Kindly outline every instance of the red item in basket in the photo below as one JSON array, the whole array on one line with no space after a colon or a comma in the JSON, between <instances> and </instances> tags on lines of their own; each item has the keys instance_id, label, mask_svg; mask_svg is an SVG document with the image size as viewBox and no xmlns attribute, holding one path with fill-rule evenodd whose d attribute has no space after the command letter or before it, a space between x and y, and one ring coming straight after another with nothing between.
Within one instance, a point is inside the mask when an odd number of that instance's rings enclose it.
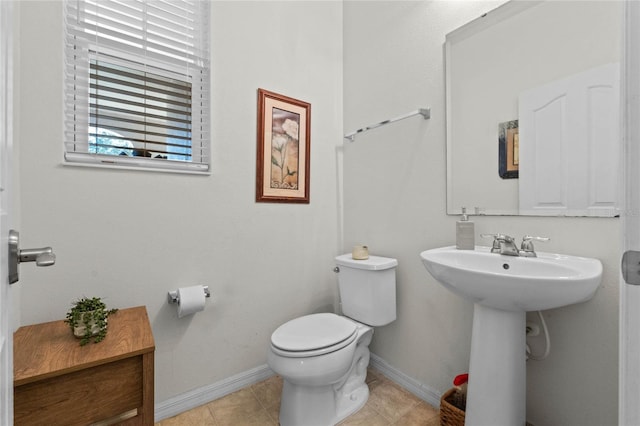
<instances>
[{"instance_id":1,"label":"red item in basket","mask_svg":"<svg viewBox=\"0 0 640 426\"><path fill-rule=\"evenodd\" d=\"M468 376L469 376L466 372L465 374L461 374L455 377L453 381L454 386L460 386L468 382Z\"/></svg>"}]
</instances>

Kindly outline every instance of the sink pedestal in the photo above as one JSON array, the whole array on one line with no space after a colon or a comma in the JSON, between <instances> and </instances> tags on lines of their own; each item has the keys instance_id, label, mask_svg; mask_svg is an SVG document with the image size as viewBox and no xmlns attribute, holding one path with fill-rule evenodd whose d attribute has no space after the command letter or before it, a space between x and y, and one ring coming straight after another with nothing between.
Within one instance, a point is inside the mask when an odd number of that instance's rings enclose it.
<instances>
[{"instance_id":1,"label":"sink pedestal","mask_svg":"<svg viewBox=\"0 0 640 426\"><path fill-rule=\"evenodd\" d=\"M465 421L465 426L524 426L526 422L526 343L525 339L526 311L506 311L475 304L474 309L467 402Z\"/></svg>"}]
</instances>

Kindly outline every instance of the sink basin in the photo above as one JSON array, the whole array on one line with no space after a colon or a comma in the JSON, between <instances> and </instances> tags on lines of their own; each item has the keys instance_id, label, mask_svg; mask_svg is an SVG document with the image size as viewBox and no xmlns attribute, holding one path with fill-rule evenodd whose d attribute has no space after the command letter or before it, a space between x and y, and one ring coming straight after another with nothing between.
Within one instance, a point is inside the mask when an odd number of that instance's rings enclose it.
<instances>
[{"instance_id":1,"label":"sink basin","mask_svg":"<svg viewBox=\"0 0 640 426\"><path fill-rule=\"evenodd\" d=\"M476 246L474 250L458 250L453 246L423 251L420 256L428 272L444 286L456 294L474 303L474 308L465 425L483 425L509 426L526 424L526 368L525 345L526 311L550 309L586 301L593 297L602 277L602 266L599 260L587 258L538 252L538 257L533 258L509 256L491 253L489 247Z\"/></svg>"},{"instance_id":2,"label":"sink basin","mask_svg":"<svg viewBox=\"0 0 640 426\"><path fill-rule=\"evenodd\" d=\"M538 257L517 257L491 253L489 247L476 246L475 250L457 250L454 246L427 250L421 253L422 260L429 273L448 289L471 302L497 309L517 311L545 310L586 301L593 297L601 280L602 270L601 262L596 259L547 253L537 253Z\"/></svg>"}]
</instances>

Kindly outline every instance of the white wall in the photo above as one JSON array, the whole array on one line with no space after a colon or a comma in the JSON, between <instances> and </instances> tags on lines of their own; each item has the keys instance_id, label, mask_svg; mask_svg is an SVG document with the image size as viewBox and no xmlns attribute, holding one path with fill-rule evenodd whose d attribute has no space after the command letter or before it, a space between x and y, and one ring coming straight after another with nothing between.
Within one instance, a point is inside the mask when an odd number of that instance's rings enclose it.
<instances>
[{"instance_id":1,"label":"white wall","mask_svg":"<svg viewBox=\"0 0 640 426\"><path fill-rule=\"evenodd\" d=\"M210 177L93 169L62 166L62 3L45 1L20 3L21 33L18 94L20 123L21 244L24 248L51 244L57 256L57 265L48 269L21 266L22 325L64 318L72 301L83 296L104 296L109 307L147 306L156 341L156 402L161 402L185 391L202 387L265 363L270 333L286 320L305 313L333 310L336 295L332 260L338 251L336 145L342 141L342 4L337 2L212 2L213 171ZM257 88L263 88L312 103L310 205L255 203ZM204 312L178 320L175 307L167 305L167 291L193 284L208 284L213 295Z\"/></svg>"},{"instance_id":2,"label":"white wall","mask_svg":"<svg viewBox=\"0 0 640 426\"><path fill-rule=\"evenodd\" d=\"M455 217L446 215L445 180L445 116L443 46L445 34L496 6L500 2L449 1L420 2L398 1L346 1L344 9L344 120L346 132L426 106L432 107L432 118L427 121L416 117L360 135L344 152L344 250L358 243L366 243L373 253L398 258L398 321L376 331L371 350L402 372L441 392L449 388L454 375L467 371L473 306L447 291L430 277L420 262L419 253L426 249L455 243ZM537 250L596 257L604 263L604 280L594 299L586 303L545 312L552 341L552 353L546 361L528 363L527 417L534 425L617 425L617 358L619 237L619 219L500 217L476 217L476 234L501 232L520 238L525 234L549 236L553 240ZM534 341L537 351L544 349Z\"/></svg>"}]
</instances>

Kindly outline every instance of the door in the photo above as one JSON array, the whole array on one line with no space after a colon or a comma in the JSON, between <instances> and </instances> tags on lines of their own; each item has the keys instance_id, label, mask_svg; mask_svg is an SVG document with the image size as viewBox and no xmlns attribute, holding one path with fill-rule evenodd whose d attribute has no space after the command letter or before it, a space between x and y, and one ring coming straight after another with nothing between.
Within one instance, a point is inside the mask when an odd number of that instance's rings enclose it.
<instances>
[{"instance_id":1,"label":"door","mask_svg":"<svg viewBox=\"0 0 640 426\"><path fill-rule=\"evenodd\" d=\"M618 170L619 159L620 99L620 64L612 63L587 70L525 91L519 95L519 161L520 167L519 174L520 214L539 214L591 216L617 216L619 212L617 198L617 189L620 183L614 170Z\"/></svg>"},{"instance_id":2,"label":"door","mask_svg":"<svg viewBox=\"0 0 640 426\"><path fill-rule=\"evenodd\" d=\"M8 256L9 202L11 194L9 185L11 174L10 148L12 143L12 76L12 2L0 1L0 426L11 425L13 421L13 386L12 337L10 291L8 276Z\"/></svg>"},{"instance_id":3,"label":"door","mask_svg":"<svg viewBox=\"0 0 640 426\"><path fill-rule=\"evenodd\" d=\"M622 245L624 250L640 251L640 167L640 97L640 3L630 0L625 1L625 42L623 60L622 84L623 88L623 128L624 210L622 215L623 237ZM619 412L619 425L640 425L640 332L640 285L627 284L621 277L620 298L620 313Z\"/></svg>"}]
</instances>

